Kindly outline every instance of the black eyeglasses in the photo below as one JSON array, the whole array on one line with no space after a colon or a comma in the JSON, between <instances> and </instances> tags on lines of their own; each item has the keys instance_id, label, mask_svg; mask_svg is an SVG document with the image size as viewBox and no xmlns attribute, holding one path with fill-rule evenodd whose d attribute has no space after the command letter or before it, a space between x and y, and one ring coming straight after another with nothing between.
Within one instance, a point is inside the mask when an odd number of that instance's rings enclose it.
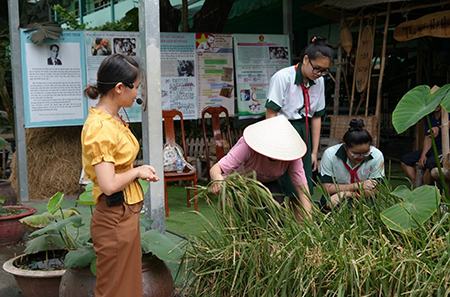
<instances>
[{"instance_id":1,"label":"black eyeglasses","mask_svg":"<svg viewBox=\"0 0 450 297\"><path fill-rule=\"evenodd\" d=\"M351 151L347 149L347 151L352 158L368 158L366 157L370 156L371 153L370 149L368 152L362 153L357 153L351 152Z\"/></svg>"},{"instance_id":2,"label":"black eyeglasses","mask_svg":"<svg viewBox=\"0 0 450 297\"><path fill-rule=\"evenodd\" d=\"M329 73L329 69L320 67L318 66L314 66L309 58L308 59L308 60L312 68L313 73L323 76L327 75Z\"/></svg>"}]
</instances>

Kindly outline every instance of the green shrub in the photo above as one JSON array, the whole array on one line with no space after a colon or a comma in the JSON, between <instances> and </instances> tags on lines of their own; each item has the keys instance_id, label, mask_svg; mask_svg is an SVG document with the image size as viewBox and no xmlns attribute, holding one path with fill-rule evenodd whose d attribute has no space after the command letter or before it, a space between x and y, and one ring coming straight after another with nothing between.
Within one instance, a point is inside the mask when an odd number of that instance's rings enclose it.
<instances>
[{"instance_id":1,"label":"green shrub","mask_svg":"<svg viewBox=\"0 0 450 297\"><path fill-rule=\"evenodd\" d=\"M226 180L218 203L212 203L216 219L214 225L204 234L191 242L186 258L190 273L188 286L190 296L331 296L444 296L450 294L450 256L449 213L436 213L419 228L406 231L402 233L391 230L381 221L380 212L402 201L400 197L392 195L389 186L383 186L375 198L345 203L328 215L315 211L313 219L297 224L290 209L278 206L264 187L255 180L237 175L232 175ZM203 188L199 195L208 196L207 189Z\"/></svg>"}]
</instances>

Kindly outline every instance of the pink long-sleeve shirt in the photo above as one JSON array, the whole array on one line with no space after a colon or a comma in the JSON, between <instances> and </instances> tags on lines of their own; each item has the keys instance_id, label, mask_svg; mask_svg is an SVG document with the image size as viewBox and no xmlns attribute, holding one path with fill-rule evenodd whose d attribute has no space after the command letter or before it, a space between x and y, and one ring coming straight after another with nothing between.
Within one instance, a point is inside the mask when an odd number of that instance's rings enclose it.
<instances>
[{"instance_id":1,"label":"pink long-sleeve shirt","mask_svg":"<svg viewBox=\"0 0 450 297\"><path fill-rule=\"evenodd\" d=\"M261 182L271 182L276 180L281 177L287 170L292 182L295 186L307 186L306 178L301 158L291 161L286 161L274 160L256 152L248 146L243 137L241 137L228 153L218 163L224 175L227 175L235 171L242 173L247 173L252 171L256 171L257 179Z\"/></svg>"}]
</instances>

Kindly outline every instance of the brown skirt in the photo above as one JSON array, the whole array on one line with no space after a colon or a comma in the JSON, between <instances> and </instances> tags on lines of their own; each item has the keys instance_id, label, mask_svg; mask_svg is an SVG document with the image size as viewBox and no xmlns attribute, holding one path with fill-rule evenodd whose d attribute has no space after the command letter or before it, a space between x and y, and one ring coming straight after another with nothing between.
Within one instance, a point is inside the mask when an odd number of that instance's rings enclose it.
<instances>
[{"instance_id":1,"label":"brown skirt","mask_svg":"<svg viewBox=\"0 0 450 297\"><path fill-rule=\"evenodd\" d=\"M105 199L101 197L99 199L92 217L91 228L91 234L97 258L96 263L96 280L95 297L142 297L142 261L139 226L139 219L142 202L132 205L123 204L118 206L108 207L106 204Z\"/></svg>"}]
</instances>

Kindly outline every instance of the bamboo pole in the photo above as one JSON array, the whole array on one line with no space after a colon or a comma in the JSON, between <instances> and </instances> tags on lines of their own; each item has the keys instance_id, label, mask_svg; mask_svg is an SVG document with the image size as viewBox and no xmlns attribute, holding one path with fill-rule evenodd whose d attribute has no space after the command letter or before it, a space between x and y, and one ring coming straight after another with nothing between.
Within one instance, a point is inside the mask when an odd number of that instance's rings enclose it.
<instances>
[{"instance_id":1,"label":"bamboo pole","mask_svg":"<svg viewBox=\"0 0 450 297\"><path fill-rule=\"evenodd\" d=\"M368 114L369 103L371 84L371 76L373 65L374 64L373 61L374 61L373 56L374 56L372 53L372 57L369 70L369 75L368 79L367 92L365 106L365 115L367 118ZM372 42L372 48L374 48L374 44L376 28L376 16L374 16L372 34L373 37Z\"/></svg>"},{"instance_id":2,"label":"bamboo pole","mask_svg":"<svg viewBox=\"0 0 450 297\"><path fill-rule=\"evenodd\" d=\"M442 144L442 153L444 160L446 159L450 151L449 131L449 125L448 121L449 121L448 111L447 111L443 108L441 108L441 121L442 125L441 129L442 135L441 134Z\"/></svg>"},{"instance_id":3,"label":"bamboo pole","mask_svg":"<svg viewBox=\"0 0 450 297\"><path fill-rule=\"evenodd\" d=\"M386 54L386 47L388 31L390 12L390 7L391 9L390 1L387 5L387 11L384 28L383 37L382 51L381 56L381 64L379 78L378 82L376 108L375 115L377 127L377 141L376 145L378 146L379 145L380 125L380 114L381 110L382 92L382 86L385 66Z\"/></svg>"},{"instance_id":4,"label":"bamboo pole","mask_svg":"<svg viewBox=\"0 0 450 297\"><path fill-rule=\"evenodd\" d=\"M357 49L356 52L354 69L353 76L352 90L350 102L349 115L350 116L352 115L352 111L354 99L355 90L356 82L356 77L357 61L358 53L360 50L360 45L362 30L363 19L361 16L360 23L358 37Z\"/></svg>"},{"instance_id":5,"label":"bamboo pole","mask_svg":"<svg viewBox=\"0 0 450 297\"><path fill-rule=\"evenodd\" d=\"M338 115L339 111L339 107L340 89L341 76L342 66L342 48L340 44L337 51L337 63L336 74L335 85L334 96L333 109L333 113L334 115ZM341 30L344 23L344 21L342 17L341 16L340 25Z\"/></svg>"}]
</instances>

